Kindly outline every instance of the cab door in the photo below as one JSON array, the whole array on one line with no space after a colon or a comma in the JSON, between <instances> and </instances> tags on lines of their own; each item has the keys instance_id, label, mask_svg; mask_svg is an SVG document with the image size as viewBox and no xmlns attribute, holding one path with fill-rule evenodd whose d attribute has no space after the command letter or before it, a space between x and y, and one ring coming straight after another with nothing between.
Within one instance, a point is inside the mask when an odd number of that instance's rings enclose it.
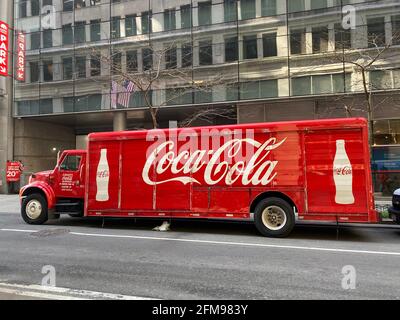
<instances>
[{"instance_id":1,"label":"cab door","mask_svg":"<svg viewBox=\"0 0 400 320\"><path fill-rule=\"evenodd\" d=\"M73 154L66 154L61 160L59 166L55 169L56 171L54 177L55 188L56 196L59 198L84 198L85 178L85 155L80 153Z\"/></svg>"}]
</instances>

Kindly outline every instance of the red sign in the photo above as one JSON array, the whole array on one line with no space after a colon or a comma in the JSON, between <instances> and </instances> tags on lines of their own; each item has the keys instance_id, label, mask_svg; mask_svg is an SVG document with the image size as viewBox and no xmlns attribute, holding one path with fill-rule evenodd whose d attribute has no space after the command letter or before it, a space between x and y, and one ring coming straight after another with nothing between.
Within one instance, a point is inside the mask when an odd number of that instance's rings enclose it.
<instances>
[{"instance_id":1,"label":"red sign","mask_svg":"<svg viewBox=\"0 0 400 320\"><path fill-rule=\"evenodd\" d=\"M19 81L24 82L25 80L25 63L26 55L25 57L26 47L26 40L25 36L23 32L19 31L17 34L17 58L16 65L17 63L16 80Z\"/></svg>"},{"instance_id":2,"label":"red sign","mask_svg":"<svg viewBox=\"0 0 400 320\"><path fill-rule=\"evenodd\" d=\"M8 24L4 23L5 22L0 21L0 76L8 76L8 58L9 40L8 31L9 33L9 28Z\"/></svg>"},{"instance_id":3,"label":"red sign","mask_svg":"<svg viewBox=\"0 0 400 320\"><path fill-rule=\"evenodd\" d=\"M16 182L20 181L21 174L23 170L23 167L21 162L17 161L7 161L7 169L6 176L7 182Z\"/></svg>"}]
</instances>

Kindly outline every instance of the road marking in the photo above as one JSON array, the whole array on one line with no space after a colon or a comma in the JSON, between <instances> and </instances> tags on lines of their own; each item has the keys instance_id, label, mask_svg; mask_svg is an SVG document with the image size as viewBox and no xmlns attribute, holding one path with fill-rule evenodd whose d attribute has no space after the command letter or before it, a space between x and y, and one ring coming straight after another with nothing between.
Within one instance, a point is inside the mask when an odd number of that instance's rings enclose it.
<instances>
[{"instance_id":1,"label":"road marking","mask_svg":"<svg viewBox=\"0 0 400 320\"><path fill-rule=\"evenodd\" d=\"M328 248L285 245L264 244L258 243L237 242L221 241L206 240L194 239L185 239L162 237L138 236L124 235L102 234L92 233L70 232L69 235L84 236L94 237L111 238L130 239L145 240L166 241L183 242L192 243L209 244L218 245L241 246L253 247L270 248L288 249L312 251L332 252L341 253L347 253L368 254L379 255L400 256L400 252L380 251L361 250L353 249ZM30 233L39 231L41 230L30 230L8 229L0 229L1 231L10 232L21 232Z\"/></svg>"},{"instance_id":2,"label":"road marking","mask_svg":"<svg viewBox=\"0 0 400 320\"><path fill-rule=\"evenodd\" d=\"M135 296L107 293L93 291L73 289L68 288L56 287L48 287L36 285L25 285L4 283L0 283L0 293L13 294L13 295L55 300L102 300L157 300L157 299Z\"/></svg>"}]
</instances>

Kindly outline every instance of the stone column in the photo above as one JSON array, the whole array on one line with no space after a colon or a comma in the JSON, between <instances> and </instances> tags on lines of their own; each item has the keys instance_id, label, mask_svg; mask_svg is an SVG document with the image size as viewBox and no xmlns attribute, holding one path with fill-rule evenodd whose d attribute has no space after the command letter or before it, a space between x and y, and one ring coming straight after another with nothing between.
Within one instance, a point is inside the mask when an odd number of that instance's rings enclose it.
<instances>
[{"instance_id":1,"label":"stone column","mask_svg":"<svg viewBox=\"0 0 400 320\"><path fill-rule=\"evenodd\" d=\"M116 131L122 131L126 130L127 126L127 113L128 112L124 111L113 112L113 130Z\"/></svg>"}]
</instances>

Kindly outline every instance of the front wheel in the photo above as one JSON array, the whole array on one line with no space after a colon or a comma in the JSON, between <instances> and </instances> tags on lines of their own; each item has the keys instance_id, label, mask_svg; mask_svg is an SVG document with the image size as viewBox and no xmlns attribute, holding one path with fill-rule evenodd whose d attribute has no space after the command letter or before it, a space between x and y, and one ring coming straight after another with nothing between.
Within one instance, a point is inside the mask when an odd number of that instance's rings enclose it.
<instances>
[{"instance_id":1,"label":"front wheel","mask_svg":"<svg viewBox=\"0 0 400 320\"><path fill-rule=\"evenodd\" d=\"M21 210L21 214L24 221L29 224L34 225L40 225L44 223L48 220L48 213L47 202L45 198L40 194L32 194L24 198L22 203Z\"/></svg>"},{"instance_id":2,"label":"front wheel","mask_svg":"<svg viewBox=\"0 0 400 320\"><path fill-rule=\"evenodd\" d=\"M293 229L295 224L295 218L294 214L293 209L289 203L281 198L271 197L263 200L258 204L255 210L255 214L254 218L256 227L261 234L268 237L284 237L288 236Z\"/></svg>"}]
</instances>

